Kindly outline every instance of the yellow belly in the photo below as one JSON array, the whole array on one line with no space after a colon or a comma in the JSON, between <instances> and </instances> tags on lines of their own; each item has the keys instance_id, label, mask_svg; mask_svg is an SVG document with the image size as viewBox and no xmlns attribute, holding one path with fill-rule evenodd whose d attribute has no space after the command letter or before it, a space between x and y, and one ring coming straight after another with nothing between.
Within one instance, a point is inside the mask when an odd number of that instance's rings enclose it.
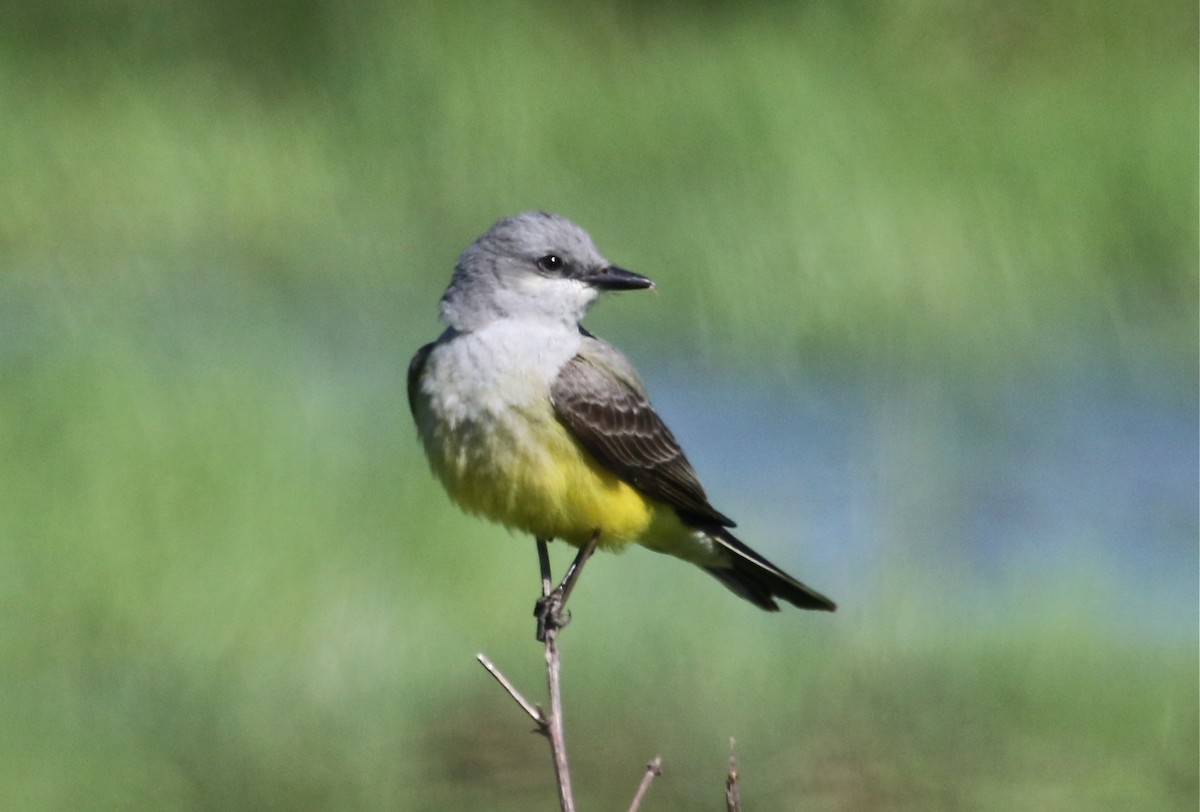
<instances>
[{"instance_id":1,"label":"yellow belly","mask_svg":"<svg viewBox=\"0 0 1200 812\"><path fill-rule=\"evenodd\" d=\"M433 431L426 439L426 448L434 470L453 499L465 510L541 538L559 538L579 547L600 531L600 547L619 548L641 539L663 519L658 505L608 471L580 446L546 409L510 415L510 419L487 426L471 425Z\"/></svg>"}]
</instances>

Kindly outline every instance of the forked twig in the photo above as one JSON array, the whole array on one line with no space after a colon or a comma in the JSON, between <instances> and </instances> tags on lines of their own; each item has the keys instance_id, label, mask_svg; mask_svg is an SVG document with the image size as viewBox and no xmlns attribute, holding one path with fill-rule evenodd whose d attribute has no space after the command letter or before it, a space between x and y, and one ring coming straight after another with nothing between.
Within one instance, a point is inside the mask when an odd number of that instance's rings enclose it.
<instances>
[{"instance_id":1,"label":"forked twig","mask_svg":"<svg viewBox=\"0 0 1200 812\"><path fill-rule=\"evenodd\" d=\"M551 587L552 577L546 539L537 538L537 544L541 581L541 595L535 607L534 614L537 619L537 639L544 644L550 711L548 715L538 706L528 701L484 654L477 655L477 659L534 722L539 733L546 736L550 743L560 801L561 812L575 812L563 725L560 659L557 644L557 635L570 619L565 612L565 605L586 563L596 548L599 536L598 531L580 550L557 587ZM644 789L640 789L635 802L639 802ZM644 779L644 784L648 786L650 780Z\"/></svg>"},{"instance_id":2,"label":"forked twig","mask_svg":"<svg viewBox=\"0 0 1200 812\"><path fill-rule=\"evenodd\" d=\"M562 812L575 812L569 767L566 750L563 720L560 661L557 644L557 634L569 619L569 615L564 618L565 604L586 563L596 548L599 536L598 530L586 545L581 548L558 586L550 590L552 580L546 539L538 538L537 543L541 573L542 595L535 608L535 615L538 619L537 638L544 642L550 710L547 722L547 735L550 742Z\"/></svg>"},{"instance_id":3,"label":"forked twig","mask_svg":"<svg viewBox=\"0 0 1200 812\"><path fill-rule=\"evenodd\" d=\"M544 643L550 708L549 714L526 698L483 653L478 654L477 659L534 723L538 733L549 739L562 812L575 812L563 725L560 659L557 646L557 634L570 620L565 604L584 566L597 547L598 531L580 550L558 586L551 588L553 582L546 539L536 538L541 579L541 596L535 606L534 614L537 619L537 639ZM729 764L725 785L726 812L741 812L738 768L735 750L735 740L731 737ZM627 812L637 812L655 777L662 776L662 757L657 755L648 765Z\"/></svg>"}]
</instances>

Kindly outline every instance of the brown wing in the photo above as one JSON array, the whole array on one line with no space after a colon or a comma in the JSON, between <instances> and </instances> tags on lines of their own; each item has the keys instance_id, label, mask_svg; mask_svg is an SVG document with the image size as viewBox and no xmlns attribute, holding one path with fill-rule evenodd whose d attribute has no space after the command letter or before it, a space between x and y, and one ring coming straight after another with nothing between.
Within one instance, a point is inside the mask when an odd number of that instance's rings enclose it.
<instances>
[{"instance_id":1,"label":"brown wing","mask_svg":"<svg viewBox=\"0 0 1200 812\"><path fill-rule=\"evenodd\" d=\"M735 526L733 521L717 511L709 504L703 488L678 443L642 393L629 385L627 381L581 354L576 356L564 366L551 387L551 397L557 418L598 461L644 494L674 507L684 519L697 524L712 523L726 527Z\"/></svg>"}]
</instances>

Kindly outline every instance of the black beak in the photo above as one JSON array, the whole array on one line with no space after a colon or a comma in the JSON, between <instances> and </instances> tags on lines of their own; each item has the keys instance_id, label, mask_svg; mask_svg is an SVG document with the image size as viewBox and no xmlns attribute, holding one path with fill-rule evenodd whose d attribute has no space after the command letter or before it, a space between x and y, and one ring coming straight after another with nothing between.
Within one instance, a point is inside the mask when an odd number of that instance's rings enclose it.
<instances>
[{"instance_id":1,"label":"black beak","mask_svg":"<svg viewBox=\"0 0 1200 812\"><path fill-rule=\"evenodd\" d=\"M599 289L608 291L631 290L654 288L654 282L648 278L633 272L614 266L608 266L588 275L584 280L590 285Z\"/></svg>"}]
</instances>

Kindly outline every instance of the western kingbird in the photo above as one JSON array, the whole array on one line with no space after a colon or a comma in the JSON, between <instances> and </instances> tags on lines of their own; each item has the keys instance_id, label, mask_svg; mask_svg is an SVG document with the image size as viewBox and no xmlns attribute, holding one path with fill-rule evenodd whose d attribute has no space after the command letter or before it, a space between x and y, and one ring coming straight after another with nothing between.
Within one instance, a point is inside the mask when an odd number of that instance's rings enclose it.
<instances>
[{"instance_id":1,"label":"western kingbird","mask_svg":"<svg viewBox=\"0 0 1200 812\"><path fill-rule=\"evenodd\" d=\"M439 306L445 332L417 352L408 370L408 399L430 466L453 500L464 510L547 541L556 537L581 548L595 538L600 549L620 550L633 543L697 564L738 595L766 610L778 611L777 597L800 608L833 611L836 604L780 570L729 533L735 522L713 508L679 444L652 407L634 366L614 347L591 334L579 324L601 292L653 288L652 280L608 263L583 229L562 217L541 211L502 218L462 253Z\"/></svg>"}]
</instances>

